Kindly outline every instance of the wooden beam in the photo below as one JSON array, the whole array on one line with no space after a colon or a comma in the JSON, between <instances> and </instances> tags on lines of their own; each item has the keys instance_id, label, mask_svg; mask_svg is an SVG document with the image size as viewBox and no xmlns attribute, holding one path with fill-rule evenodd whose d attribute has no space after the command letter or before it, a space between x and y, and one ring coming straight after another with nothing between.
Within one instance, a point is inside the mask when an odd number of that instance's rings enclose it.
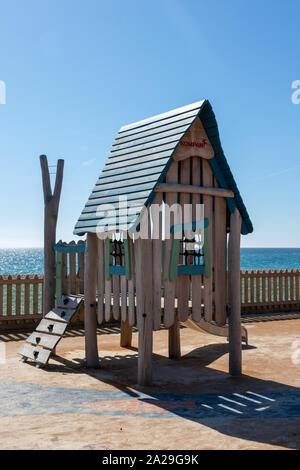
<instances>
[{"instance_id":1,"label":"wooden beam","mask_svg":"<svg viewBox=\"0 0 300 470\"><path fill-rule=\"evenodd\" d=\"M171 183L158 183L154 190L155 192L176 193L185 193L202 194L212 196L227 198L234 198L234 194L231 190L219 188L211 187L204 187L200 186L183 184Z\"/></svg>"},{"instance_id":2,"label":"wooden beam","mask_svg":"<svg viewBox=\"0 0 300 470\"><path fill-rule=\"evenodd\" d=\"M152 360L153 338L153 315L152 280L152 239L143 239L140 237L134 243L136 274L136 287L137 309L138 344L138 384L143 386L152 384Z\"/></svg>"},{"instance_id":3,"label":"wooden beam","mask_svg":"<svg viewBox=\"0 0 300 470\"><path fill-rule=\"evenodd\" d=\"M228 246L228 276L229 298L229 373L233 376L239 376L242 372L242 349L241 318L241 308L240 285L240 244L241 222L241 217L237 207L230 217L230 230Z\"/></svg>"},{"instance_id":4,"label":"wooden beam","mask_svg":"<svg viewBox=\"0 0 300 470\"><path fill-rule=\"evenodd\" d=\"M85 330L85 342L86 362L87 368L95 368L99 366L99 362L97 340L97 328L96 305L96 292L97 282L98 260L98 240L95 234L88 233L87 237L85 255L84 291L85 300L84 298L85 310L84 320Z\"/></svg>"},{"instance_id":5,"label":"wooden beam","mask_svg":"<svg viewBox=\"0 0 300 470\"><path fill-rule=\"evenodd\" d=\"M55 185L53 195L52 193L49 169L46 155L41 155L40 158L44 199L44 271L43 304L43 315L45 316L55 305L55 293L56 285L55 281L56 267L56 260L54 248L53 248L56 242L56 229L60 197L62 185L63 177L64 160L58 160L57 165Z\"/></svg>"}]
</instances>

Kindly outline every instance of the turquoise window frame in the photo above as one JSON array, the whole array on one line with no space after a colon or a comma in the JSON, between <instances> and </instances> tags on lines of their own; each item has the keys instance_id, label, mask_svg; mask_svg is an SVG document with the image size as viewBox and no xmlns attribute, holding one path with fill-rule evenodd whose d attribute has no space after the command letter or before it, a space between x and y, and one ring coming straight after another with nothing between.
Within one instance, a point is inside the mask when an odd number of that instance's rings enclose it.
<instances>
[{"instance_id":1,"label":"turquoise window frame","mask_svg":"<svg viewBox=\"0 0 300 470\"><path fill-rule=\"evenodd\" d=\"M169 273L169 277L170 281L175 281L179 275L203 275L208 278L210 277L211 273L210 250L208 242L208 230L209 222L208 217L200 221L195 221L190 223L184 224L175 225L171 227L172 243L170 262ZM202 265L179 265L180 246L181 238L175 238L175 234L182 231L187 230L192 230L194 231L198 229L204 229L204 242L203 246L204 264Z\"/></svg>"},{"instance_id":2,"label":"turquoise window frame","mask_svg":"<svg viewBox=\"0 0 300 470\"><path fill-rule=\"evenodd\" d=\"M111 275L125 275L127 280L131 280L131 268L130 251L128 238L124 238L124 250L125 266L116 266L110 264L110 244L111 240L108 236L105 240L105 260L104 258L105 266L105 278L108 282L111 278Z\"/></svg>"}]
</instances>

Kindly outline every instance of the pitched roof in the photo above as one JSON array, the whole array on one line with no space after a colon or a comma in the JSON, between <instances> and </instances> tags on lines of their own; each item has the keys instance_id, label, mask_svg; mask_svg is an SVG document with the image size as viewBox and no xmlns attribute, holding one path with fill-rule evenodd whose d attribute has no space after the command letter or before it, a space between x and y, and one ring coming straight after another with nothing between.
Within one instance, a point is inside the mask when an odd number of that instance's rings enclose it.
<instances>
[{"instance_id":1,"label":"pitched roof","mask_svg":"<svg viewBox=\"0 0 300 470\"><path fill-rule=\"evenodd\" d=\"M231 211L236 206L242 215L242 234L253 232L252 224L222 149L216 120L211 106L208 100L204 100L125 126L121 127L114 142L108 159L79 218L74 230L74 234L82 235L88 232L95 233L98 223L112 223L111 214L103 212L106 204L116 207L115 220L117 229L125 230L136 224L143 207L152 201L155 195L154 189L157 183L162 182L172 162L172 156L181 140L199 116L215 153L214 158L208 160L221 187L230 189L234 192L235 198L227 201ZM119 210L119 196L126 196L129 203L122 207L131 206L126 219L126 224Z\"/></svg>"}]
</instances>

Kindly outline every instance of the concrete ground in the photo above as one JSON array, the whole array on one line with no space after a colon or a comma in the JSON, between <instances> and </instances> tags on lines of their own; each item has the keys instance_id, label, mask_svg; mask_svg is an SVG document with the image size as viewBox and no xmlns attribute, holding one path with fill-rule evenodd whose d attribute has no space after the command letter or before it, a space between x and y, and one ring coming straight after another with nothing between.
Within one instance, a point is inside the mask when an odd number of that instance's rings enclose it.
<instances>
[{"instance_id":1,"label":"concrete ground","mask_svg":"<svg viewBox=\"0 0 300 470\"><path fill-rule=\"evenodd\" d=\"M87 370L84 366L84 333L82 329L68 331L58 347L56 357L51 359L46 369L38 369L31 363L21 363L17 351L29 332L0 333L0 340L6 344L6 363L0 365L0 449L233 449L295 449L300 447L300 320L247 324L249 335L249 346L243 348L243 377L231 378L228 374L228 347L226 339L200 333L188 328L181 328L182 358L179 362L167 358L167 330L154 333L154 386L141 389L136 384L137 358L137 333L133 338L133 347L129 349L120 349L118 327L100 329L98 337L101 366L98 370Z\"/></svg>"}]
</instances>

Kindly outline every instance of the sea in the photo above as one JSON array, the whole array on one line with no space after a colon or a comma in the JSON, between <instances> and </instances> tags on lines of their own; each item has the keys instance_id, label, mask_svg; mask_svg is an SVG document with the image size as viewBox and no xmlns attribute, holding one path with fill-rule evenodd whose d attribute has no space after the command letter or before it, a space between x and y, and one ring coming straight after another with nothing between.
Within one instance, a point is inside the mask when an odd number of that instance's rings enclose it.
<instances>
[{"instance_id":1,"label":"sea","mask_svg":"<svg viewBox=\"0 0 300 470\"><path fill-rule=\"evenodd\" d=\"M241 248L241 269L300 269L300 248ZM0 275L7 274L43 274L43 248L10 248L8 249L0 249Z\"/></svg>"}]
</instances>

